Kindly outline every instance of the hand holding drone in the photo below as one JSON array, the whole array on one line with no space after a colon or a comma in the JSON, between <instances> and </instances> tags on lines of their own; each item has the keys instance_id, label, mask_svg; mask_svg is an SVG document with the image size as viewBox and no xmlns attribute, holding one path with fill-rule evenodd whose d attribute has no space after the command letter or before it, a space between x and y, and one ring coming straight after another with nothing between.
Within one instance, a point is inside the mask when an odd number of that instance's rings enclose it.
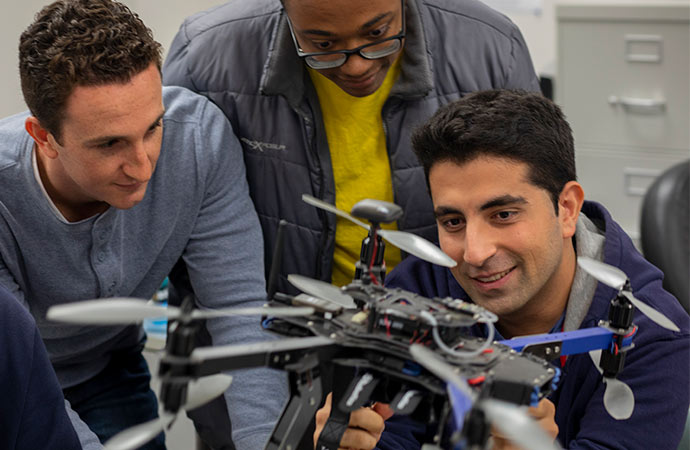
<instances>
[{"instance_id":1,"label":"hand holding drone","mask_svg":"<svg viewBox=\"0 0 690 450\"><path fill-rule=\"evenodd\" d=\"M130 449L142 444L173 422L178 411L211 399L206 393L199 394L194 386L204 384L215 396L223 392L230 380L216 374L228 370L264 366L288 371L291 397L268 443L266 449L297 449L328 391L323 385L333 386L332 410L315 448L336 449L348 425L351 412L375 402L388 403L396 414L411 416L431 429L424 448L485 448L491 424L516 443L530 449L553 449L553 443L519 406L534 405L558 387L559 369L547 361L562 355L593 352L593 360L599 364L607 386L604 401L607 411L616 419L630 417L635 400L629 387L614 377L623 369L626 353L631 347L636 328L631 321L635 306L660 325L671 329L675 327L668 319L634 297L622 271L594 260L579 259L581 267L600 281L619 289L610 306L608 319L595 328L493 342L495 315L476 305L453 298L426 298L404 290L384 288L383 239L403 250L435 264L450 267L456 263L434 245L411 233L379 229L379 224L395 220L403 213L397 205L371 200L362 201L353 207L352 214L370 222L371 226L310 196L303 197L308 203L347 218L370 231L364 240L353 282L342 288L295 274L287 279L304 293L294 297L274 292L269 281L269 308L195 311L189 298L180 309L155 310L138 299L104 299L53 307L48 318L84 323L128 323L165 315L173 321L166 351L158 370L162 383L160 398L165 411L160 419L123 432L107 443L107 448ZM195 318L254 313L269 317L263 321L265 328L293 338L249 345L194 348ZM467 331L471 327L485 327L485 338L472 337Z\"/></svg>"}]
</instances>

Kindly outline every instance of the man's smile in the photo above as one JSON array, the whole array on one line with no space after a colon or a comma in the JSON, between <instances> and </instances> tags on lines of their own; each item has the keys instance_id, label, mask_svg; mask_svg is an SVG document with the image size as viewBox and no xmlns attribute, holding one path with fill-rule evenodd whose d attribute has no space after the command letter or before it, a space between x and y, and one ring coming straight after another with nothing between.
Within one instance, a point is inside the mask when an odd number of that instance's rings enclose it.
<instances>
[{"instance_id":1,"label":"man's smile","mask_svg":"<svg viewBox=\"0 0 690 450\"><path fill-rule=\"evenodd\" d=\"M496 281L502 278L512 271L514 267L507 270L490 275L483 275L470 277L476 280L485 283Z\"/></svg>"}]
</instances>

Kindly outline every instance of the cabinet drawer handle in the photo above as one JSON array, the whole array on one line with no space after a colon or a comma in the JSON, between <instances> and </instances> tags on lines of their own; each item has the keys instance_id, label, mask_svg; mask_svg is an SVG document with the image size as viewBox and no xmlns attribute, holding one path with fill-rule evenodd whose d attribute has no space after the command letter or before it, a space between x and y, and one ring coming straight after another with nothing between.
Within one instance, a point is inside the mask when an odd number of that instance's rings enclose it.
<instances>
[{"instance_id":1,"label":"cabinet drawer handle","mask_svg":"<svg viewBox=\"0 0 690 450\"><path fill-rule=\"evenodd\" d=\"M624 36L625 42L625 46L626 60L635 63L661 63L662 59L662 50L663 38L659 35L636 35L630 34Z\"/></svg>"},{"instance_id":2,"label":"cabinet drawer handle","mask_svg":"<svg viewBox=\"0 0 690 450\"><path fill-rule=\"evenodd\" d=\"M611 94L608 99L608 103L613 106L619 105L628 110L632 111L648 113L660 113L664 111L666 106L666 100L662 99L639 98L627 97L619 97Z\"/></svg>"},{"instance_id":3,"label":"cabinet drawer handle","mask_svg":"<svg viewBox=\"0 0 690 450\"><path fill-rule=\"evenodd\" d=\"M627 167L623 169L624 179L624 189L626 194L630 196L644 197L645 194L648 188L656 178L660 175L661 170L643 168Z\"/></svg>"}]
</instances>

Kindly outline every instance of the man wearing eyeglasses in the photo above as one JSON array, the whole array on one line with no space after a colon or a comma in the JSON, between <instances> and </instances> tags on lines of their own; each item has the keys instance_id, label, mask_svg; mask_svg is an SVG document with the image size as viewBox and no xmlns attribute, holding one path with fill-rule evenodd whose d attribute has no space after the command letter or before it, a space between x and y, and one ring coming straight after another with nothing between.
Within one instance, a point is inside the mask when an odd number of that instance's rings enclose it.
<instances>
[{"instance_id":1,"label":"man wearing eyeglasses","mask_svg":"<svg viewBox=\"0 0 690 450\"><path fill-rule=\"evenodd\" d=\"M392 201L404 207L405 216L390 226L434 239L436 232L430 198L425 187L424 174L411 149L410 132L443 105L473 91L494 88L520 88L537 92L538 84L527 49L519 30L507 19L476 0L281 0L233 1L186 19L173 42L163 69L164 83L185 86L210 98L225 112L242 144L251 195L258 212L264 234L266 274L272 263L271 255L279 220L286 220L281 276L277 288L283 292L294 292L284 277L290 273L298 273L342 285L351 281L365 231L301 202L305 192L346 210L363 197ZM386 255L389 270L401 259L400 251L389 246Z\"/></svg>"}]
</instances>

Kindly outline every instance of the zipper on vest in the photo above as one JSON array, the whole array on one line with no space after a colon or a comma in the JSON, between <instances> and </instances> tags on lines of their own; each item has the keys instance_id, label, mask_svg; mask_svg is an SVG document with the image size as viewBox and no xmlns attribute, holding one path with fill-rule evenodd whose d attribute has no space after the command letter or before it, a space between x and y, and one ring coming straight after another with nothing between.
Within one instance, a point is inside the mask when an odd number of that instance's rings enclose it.
<instances>
[{"instance_id":1,"label":"zipper on vest","mask_svg":"<svg viewBox=\"0 0 690 450\"><path fill-rule=\"evenodd\" d=\"M304 141L307 143L309 149L315 157L314 160L318 166L320 182L320 187L316 197L323 201L325 185L325 181L324 170L320 162L320 159L318 154L316 134L316 124L308 114L300 108L295 108L295 110L301 118L303 123L302 129ZM321 280L325 279L322 273L323 248L325 248L328 237L328 219L325 211L317 208L317 213L321 221L322 231L322 237L317 249L315 260L315 278ZM309 133L308 128L311 128L311 133Z\"/></svg>"}]
</instances>

